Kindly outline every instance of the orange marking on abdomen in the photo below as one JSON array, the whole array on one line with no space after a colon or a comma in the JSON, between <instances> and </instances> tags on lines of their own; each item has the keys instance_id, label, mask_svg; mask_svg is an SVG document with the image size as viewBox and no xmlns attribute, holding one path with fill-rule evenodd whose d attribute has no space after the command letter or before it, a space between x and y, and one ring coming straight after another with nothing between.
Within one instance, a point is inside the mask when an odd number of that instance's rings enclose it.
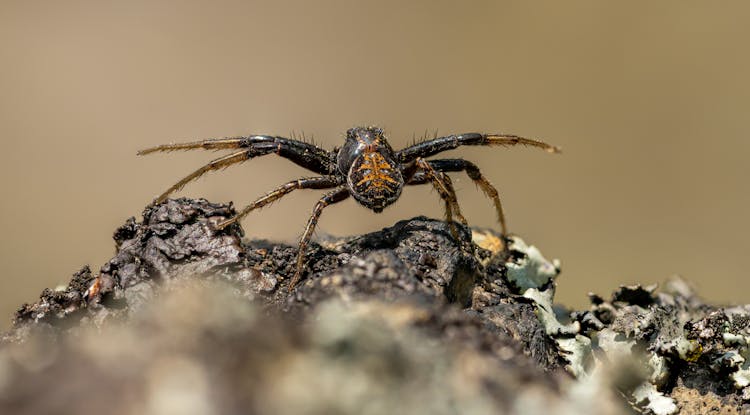
<instances>
[{"instance_id":1,"label":"orange marking on abdomen","mask_svg":"<svg viewBox=\"0 0 750 415\"><path fill-rule=\"evenodd\" d=\"M386 161L384 157L379 152L368 152L363 155L364 160L356 171L369 170L364 176L356 185L359 186L369 182L368 187L391 189L388 183L399 183L389 175L389 170L392 170L392 165Z\"/></svg>"}]
</instances>

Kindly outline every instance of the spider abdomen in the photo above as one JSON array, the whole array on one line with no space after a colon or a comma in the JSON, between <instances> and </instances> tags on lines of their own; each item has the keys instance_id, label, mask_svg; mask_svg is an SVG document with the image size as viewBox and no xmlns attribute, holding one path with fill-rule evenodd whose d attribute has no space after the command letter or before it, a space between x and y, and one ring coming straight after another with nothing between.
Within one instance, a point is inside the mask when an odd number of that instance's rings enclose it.
<instances>
[{"instance_id":1,"label":"spider abdomen","mask_svg":"<svg viewBox=\"0 0 750 415\"><path fill-rule=\"evenodd\" d=\"M353 160L347 176L347 183L351 191L352 196L361 204L377 212L381 212L386 207L396 201L400 196L404 182L403 176L393 161L389 160L377 151L365 151Z\"/></svg>"}]
</instances>

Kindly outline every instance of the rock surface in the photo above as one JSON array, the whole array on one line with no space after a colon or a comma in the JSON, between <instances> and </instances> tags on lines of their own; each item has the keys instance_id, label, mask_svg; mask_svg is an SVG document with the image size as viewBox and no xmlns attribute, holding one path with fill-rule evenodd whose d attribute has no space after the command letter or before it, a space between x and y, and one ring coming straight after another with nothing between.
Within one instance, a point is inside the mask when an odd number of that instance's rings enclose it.
<instances>
[{"instance_id":1,"label":"rock surface","mask_svg":"<svg viewBox=\"0 0 750 415\"><path fill-rule=\"evenodd\" d=\"M398 223L381 231L352 238L320 240L307 254L308 274L292 292L287 287L295 265L296 247L266 241L246 240L239 225L215 232L210 225L235 214L232 206L181 198L145 210L142 223L132 218L116 231L117 254L96 273L84 266L63 290L44 290L38 302L22 306L15 315L13 328L0 339L0 413L27 414L47 413L312 414L498 414L750 413L750 306L723 308L704 304L682 280L671 280L658 292L655 287L620 287L608 300L592 294L590 310L571 311L553 304L555 281L561 267L516 236L505 241L492 231L461 228L460 240L455 240L445 223L421 217Z\"/></svg>"}]
</instances>

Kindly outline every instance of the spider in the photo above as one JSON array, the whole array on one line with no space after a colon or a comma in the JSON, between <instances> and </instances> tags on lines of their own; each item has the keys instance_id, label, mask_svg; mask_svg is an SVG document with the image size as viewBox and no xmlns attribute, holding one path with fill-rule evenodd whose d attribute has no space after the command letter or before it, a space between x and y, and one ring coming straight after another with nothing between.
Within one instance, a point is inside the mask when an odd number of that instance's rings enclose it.
<instances>
[{"instance_id":1,"label":"spider","mask_svg":"<svg viewBox=\"0 0 750 415\"><path fill-rule=\"evenodd\" d=\"M559 148L540 141L513 135L472 133L440 137L420 142L396 152L388 142L381 127L355 127L348 130L342 147L329 151L310 143L278 136L255 135L160 145L139 151L139 155L180 150L203 149L211 150L234 149L232 153L213 160L176 183L155 199L154 204L161 203L171 194L208 172L225 168L252 158L274 153L320 175L291 181L272 190L245 207L235 216L215 225L215 229L222 229L239 221L253 210L263 207L298 189L331 189L316 203L299 242L295 271L288 289L293 289L300 280L304 267L305 254L315 227L324 208L352 196L361 205L379 214L398 199L405 185L432 184L444 202L445 218L454 237L458 235L454 218L464 225L468 223L461 213L452 182L446 173L464 171L494 204L502 234L508 235L502 205L496 189L482 174L477 166L471 162L460 158L432 160L426 158L463 145L489 145L508 146L521 145L537 147L552 153L560 152Z\"/></svg>"}]
</instances>

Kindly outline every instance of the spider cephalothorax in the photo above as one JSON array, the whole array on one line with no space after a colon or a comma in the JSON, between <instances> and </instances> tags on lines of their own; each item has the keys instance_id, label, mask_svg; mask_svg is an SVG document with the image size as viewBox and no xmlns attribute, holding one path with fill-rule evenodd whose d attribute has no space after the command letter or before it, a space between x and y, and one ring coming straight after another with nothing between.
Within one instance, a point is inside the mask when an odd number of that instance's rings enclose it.
<instances>
[{"instance_id":1,"label":"spider cephalothorax","mask_svg":"<svg viewBox=\"0 0 750 415\"><path fill-rule=\"evenodd\" d=\"M549 152L559 152L559 148L540 141L512 135L471 133L440 137L418 143L396 152L387 141L382 129L375 127L355 127L347 131L345 143L340 149L329 151L307 142L277 136L255 135L162 145L140 151L140 155L154 152L196 149L235 149L232 153L214 160L179 181L155 199L154 203L161 203L171 194L207 172L224 168L258 156L274 153L318 174L319 176L294 180L274 189L247 206L235 216L216 225L218 230L238 221L250 212L273 202L296 189L332 189L321 198L315 206L299 243L296 271L289 285L290 290L297 284L302 274L306 249L323 208L352 196L362 205L376 212L380 212L398 199L404 186L431 183L445 203L446 220L456 236L454 217L463 224L467 223L460 210L451 180L446 173L464 171L494 203L503 234L507 234L502 206L496 190L473 163L459 158L453 159L425 160L430 156L465 145L495 145L502 146L523 145L541 148Z\"/></svg>"}]
</instances>

